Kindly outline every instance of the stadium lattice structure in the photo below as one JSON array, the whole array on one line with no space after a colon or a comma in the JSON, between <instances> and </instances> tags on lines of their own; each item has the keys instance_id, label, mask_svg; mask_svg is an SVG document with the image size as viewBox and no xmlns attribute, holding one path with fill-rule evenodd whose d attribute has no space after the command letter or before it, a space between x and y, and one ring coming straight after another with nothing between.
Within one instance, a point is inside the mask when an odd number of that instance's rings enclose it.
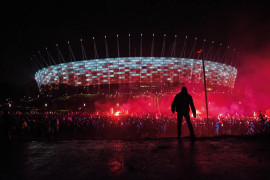
<instances>
[{"instance_id":1,"label":"stadium lattice structure","mask_svg":"<svg viewBox=\"0 0 270 180\"><path fill-rule=\"evenodd\" d=\"M221 55L221 43L215 54L213 51L213 41L210 47L206 48L206 41L203 40L202 45L198 46L196 37L189 51L189 56L186 56L187 47L187 36L185 39L183 47L181 49L181 55L177 57L176 36L175 37L168 57L165 50L166 40L166 35L164 35L161 51L161 57L154 57L154 48L155 46L153 34L150 55L152 57L144 57L143 53L142 34L140 40L140 51L139 56L132 56L130 46L130 34L128 37L128 57L120 57L119 43L117 34L117 57L109 57L107 40L105 35L105 58L98 58L97 48L95 40L93 37L93 45L94 59L87 58L84 46L81 39L82 60L76 60L70 44L68 41L69 60L64 59L62 53L57 44L58 62L56 62L46 47L47 61L39 51L40 59L34 58L39 66L35 76L36 81L41 92L43 92L54 89L62 90L64 92L72 91L76 93L101 94L126 93L164 92L171 91L176 87L192 85L194 91L203 87L203 79L202 60L205 59L205 64L207 87L208 91L214 91L218 90L227 91L233 89L237 74L237 70L234 66L227 64L232 62L235 50L229 52L229 46ZM202 53L196 54L197 49L202 49Z\"/></svg>"}]
</instances>

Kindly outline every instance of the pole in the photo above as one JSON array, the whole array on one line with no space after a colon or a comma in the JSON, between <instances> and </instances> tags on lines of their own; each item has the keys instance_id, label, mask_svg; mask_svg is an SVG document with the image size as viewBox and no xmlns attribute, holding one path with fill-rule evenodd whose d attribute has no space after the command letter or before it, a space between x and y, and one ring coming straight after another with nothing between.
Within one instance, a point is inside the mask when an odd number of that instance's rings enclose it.
<instances>
[{"instance_id":1,"label":"pole","mask_svg":"<svg viewBox=\"0 0 270 180\"><path fill-rule=\"evenodd\" d=\"M203 68L204 82L205 97L206 107L207 119L207 123L208 129L209 131L209 127L208 112L208 107L207 92L206 83L205 68L204 58L203 55L204 51L202 49L202 60Z\"/></svg>"}]
</instances>

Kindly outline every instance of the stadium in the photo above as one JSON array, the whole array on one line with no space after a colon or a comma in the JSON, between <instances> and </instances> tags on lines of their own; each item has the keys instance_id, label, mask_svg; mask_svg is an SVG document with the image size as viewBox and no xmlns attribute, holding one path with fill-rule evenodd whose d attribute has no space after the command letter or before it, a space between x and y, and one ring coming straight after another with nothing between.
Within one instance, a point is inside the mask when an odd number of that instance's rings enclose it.
<instances>
[{"instance_id":1,"label":"stadium","mask_svg":"<svg viewBox=\"0 0 270 180\"><path fill-rule=\"evenodd\" d=\"M176 47L176 34L172 44L166 52L166 36L164 34L161 49L156 48L158 43L154 41L155 37L153 33L150 56L143 56L144 49L146 49L142 42L142 33L140 37L139 52L140 56L131 54L131 40L129 33L128 40L128 50L128 56L120 57L119 42L117 34L117 53L116 57L109 57L107 38L105 35L105 44L106 56L103 58L98 58L97 49L95 38L93 38L94 58L87 58L84 46L81 38L81 45L82 59L75 59L73 51L69 42L68 43L69 54L70 56L68 60L64 60L62 53L57 45L59 60L57 64L46 47L46 51L48 58L47 63L44 57L39 53L40 57L46 65L39 68L35 75L35 79L41 92L56 89L61 89L60 86L65 87L65 93L69 93L73 88L75 93L90 94L102 94L121 93L138 94L148 92L158 93L167 92L171 92L175 87L191 85L192 89L200 91L203 83L203 76L202 59L205 63L205 73L207 81L207 89L210 91L217 91L219 90L227 92L234 88L237 73L237 69L233 66L228 64L226 61L230 55L228 55L229 46L225 50L222 56L221 46L219 46L216 53L213 52L213 40L208 49L205 45L205 40L198 46L197 37L189 47L186 35L183 47L179 48ZM156 50L162 52L160 57L154 55L154 46ZM196 54L196 49L204 49L202 54ZM177 57L178 51L181 51L181 55ZM221 62L221 59L225 59L225 62ZM188 57L186 54L190 54Z\"/></svg>"},{"instance_id":2,"label":"stadium","mask_svg":"<svg viewBox=\"0 0 270 180\"><path fill-rule=\"evenodd\" d=\"M161 86L164 85L168 91L171 90L167 87L174 87L180 84L202 84L203 80L202 67L202 60L197 59L153 57L130 57L128 58L117 58L97 59L65 63L60 64L47 67L40 70L36 73L35 77L39 87L46 86L52 86L56 87L62 84L75 87L77 86L86 87L90 87L90 92L95 93L105 92L106 93L113 93L117 92L115 86L119 87L118 92L126 93L164 90L165 88ZM230 89L234 87L237 71L235 67L216 62L206 61L206 74L208 86L208 89L215 89L218 87L222 87Z\"/></svg>"},{"instance_id":3,"label":"stadium","mask_svg":"<svg viewBox=\"0 0 270 180\"><path fill-rule=\"evenodd\" d=\"M87 58L87 53L85 49L90 49L85 47L81 38L81 59L76 59L71 46L70 42L68 42L68 51L64 54L69 54L69 58L64 58L57 43L58 62L57 63L46 47L47 59L38 51L40 59L35 58L39 65L35 74L35 78L41 96L83 96L88 98L79 101L91 101L93 107L97 108L95 102L106 97L111 97L105 104L116 104L127 101L127 99L142 96L149 95L151 103L154 109L159 109L161 102L160 97L169 94L175 94L183 86L188 87L189 91L201 95L204 91L204 85L203 62L204 60L207 91L211 93L231 93L234 87L237 75L237 68L228 63L233 61L233 51L229 48L222 48L221 44L215 47L213 41L207 45L205 39L199 44L196 37L188 42L187 35L184 39L183 46L177 48L176 43L176 34L171 44L168 44L168 38L165 34L161 43L154 39L154 34L144 45L142 42L142 33L137 44L139 52L132 54L131 41L130 34L128 37L128 44L120 44L116 35L116 46L112 44L115 54L111 52L109 57L109 44L105 35L105 47L103 51L105 55L100 59L97 52L99 46L93 37L93 46L94 58ZM123 57L120 56L120 45L122 50ZM148 56L143 56L146 52L148 50ZM201 49L203 49L201 53L196 52ZM133 42L133 47L136 51L136 48Z\"/></svg>"}]
</instances>

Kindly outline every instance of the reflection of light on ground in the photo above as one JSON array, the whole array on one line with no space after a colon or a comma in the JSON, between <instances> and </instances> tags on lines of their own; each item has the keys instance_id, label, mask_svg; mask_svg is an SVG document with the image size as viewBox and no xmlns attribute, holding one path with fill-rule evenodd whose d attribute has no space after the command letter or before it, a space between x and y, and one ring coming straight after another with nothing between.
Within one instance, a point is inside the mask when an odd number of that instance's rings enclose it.
<instances>
[{"instance_id":1,"label":"reflection of light on ground","mask_svg":"<svg viewBox=\"0 0 270 180\"><path fill-rule=\"evenodd\" d=\"M123 162L115 159L111 161L108 163L109 168L111 173L115 175L120 175L122 171L124 165Z\"/></svg>"},{"instance_id":2,"label":"reflection of light on ground","mask_svg":"<svg viewBox=\"0 0 270 180\"><path fill-rule=\"evenodd\" d=\"M123 158L123 144L121 143L114 143L112 146L112 151L113 149L112 156L109 160L107 164L108 167L111 174L115 175L119 175L123 173L125 170L125 166Z\"/></svg>"},{"instance_id":3,"label":"reflection of light on ground","mask_svg":"<svg viewBox=\"0 0 270 180\"><path fill-rule=\"evenodd\" d=\"M116 152L120 152L121 151L123 147L122 144L118 143L117 143L115 144L114 145L114 149Z\"/></svg>"}]
</instances>

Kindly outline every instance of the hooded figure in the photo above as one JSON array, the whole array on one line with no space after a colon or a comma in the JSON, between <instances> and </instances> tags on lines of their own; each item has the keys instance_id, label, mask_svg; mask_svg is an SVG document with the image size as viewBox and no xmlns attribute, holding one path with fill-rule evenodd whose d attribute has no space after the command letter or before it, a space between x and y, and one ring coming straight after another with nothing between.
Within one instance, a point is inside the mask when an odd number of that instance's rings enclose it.
<instances>
[{"instance_id":1,"label":"hooded figure","mask_svg":"<svg viewBox=\"0 0 270 180\"><path fill-rule=\"evenodd\" d=\"M190 137L193 138L195 137L193 127L190 120L190 114L189 116L190 108L191 108L193 115L196 119L196 110L193 101L192 96L188 94L187 89L186 87L182 87L182 91L178 94L175 97L172 103L171 108L172 113L177 112L178 126L177 124L178 132L178 138L181 138L181 128L183 116L184 116L187 122L190 133Z\"/></svg>"}]
</instances>

